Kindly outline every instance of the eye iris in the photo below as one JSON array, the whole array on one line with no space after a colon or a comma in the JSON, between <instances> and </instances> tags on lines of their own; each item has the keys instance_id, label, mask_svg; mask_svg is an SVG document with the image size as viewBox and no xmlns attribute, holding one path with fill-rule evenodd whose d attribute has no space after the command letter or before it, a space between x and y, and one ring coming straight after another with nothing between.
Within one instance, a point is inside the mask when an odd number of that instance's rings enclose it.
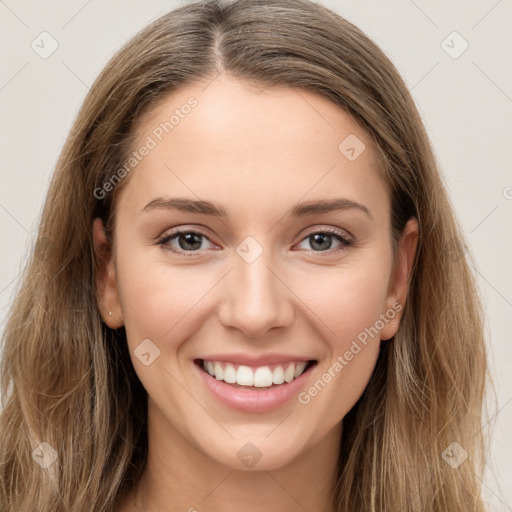
<instances>
[{"instance_id":1,"label":"eye iris","mask_svg":"<svg viewBox=\"0 0 512 512\"><path fill-rule=\"evenodd\" d=\"M184 234L180 234L178 238L180 248L184 250L196 250L200 248L201 244L201 239L202 235L194 233L186 233ZM184 240L186 241L183 244L182 241Z\"/></svg>"},{"instance_id":2,"label":"eye iris","mask_svg":"<svg viewBox=\"0 0 512 512\"><path fill-rule=\"evenodd\" d=\"M330 248L332 244L332 236L327 234L319 233L310 236L310 238L314 241L310 244L315 250L315 248L319 250L325 250ZM327 240L327 243L324 242Z\"/></svg>"}]
</instances>

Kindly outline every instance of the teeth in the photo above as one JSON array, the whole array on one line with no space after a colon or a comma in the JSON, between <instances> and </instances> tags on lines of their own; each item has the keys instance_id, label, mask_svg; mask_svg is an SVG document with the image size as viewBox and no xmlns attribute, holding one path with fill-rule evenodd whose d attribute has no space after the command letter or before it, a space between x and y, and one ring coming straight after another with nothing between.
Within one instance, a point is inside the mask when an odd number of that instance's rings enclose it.
<instances>
[{"instance_id":1,"label":"teeth","mask_svg":"<svg viewBox=\"0 0 512 512\"><path fill-rule=\"evenodd\" d=\"M267 387L273 385L273 373L268 366L264 367L258 367L254 373L254 387Z\"/></svg>"},{"instance_id":2,"label":"teeth","mask_svg":"<svg viewBox=\"0 0 512 512\"><path fill-rule=\"evenodd\" d=\"M292 363L291 362L284 373L284 379L287 383L292 381L294 379L295 373L295 365Z\"/></svg>"},{"instance_id":3,"label":"teeth","mask_svg":"<svg viewBox=\"0 0 512 512\"><path fill-rule=\"evenodd\" d=\"M232 364L228 363L224 369L224 378L223 380L228 383L236 383L237 381L237 372Z\"/></svg>"},{"instance_id":4,"label":"teeth","mask_svg":"<svg viewBox=\"0 0 512 512\"><path fill-rule=\"evenodd\" d=\"M299 362L296 367L295 370L294 374L294 378L296 378L302 374L304 370L307 365L307 362Z\"/></svg>"},{"instance_id":5,"label":"teeth","mask_svg":"<svg viewBox=\"0 0 512 512\"><path fill-rule=\"evenodd\" d=\"M308 362L288 363L285 368L281 365L276 365L273 370L268 366L264 366L253 368L247 366L241 365L237 367L230 363L223 363L216 361L203 361L203 368L213 377L218 380L222 380L231 384L235 383L242 386L252 386L262 388L289 382L300 376L304 371Z\"/></svg>"},{"instance_id":6,"label":"teeth","mask_svg":"<svg viewBox=\"0 0 512 512\"><path fill-rule=\"evenodd\" d=\"M219 362L215 362L214 365L215 378L218 380L223 380L223 378L224 374L223 369Z\"/></svg>"},{"instance_id":7,"label":"teeth","mask_svg":"<svg viewBox=\"0 0 512 512\"><path fill-rule=\"evenodd\" d=\"M253 373L252 369L246 366L239 366L237 373L237 384L241 385L252 386L253 384Z\"/></svg>"},{"instance_id":8,"label":"teeth","mask_svg":"<svg viewBox=\"0 0 512 512\"><path fill-rule=\"evenodd\" d=\"M283 366L277 366L274 370L272 380L274 384L282 384L284 381L284 371L282 367Z\"/></svg>"}]
</instances>

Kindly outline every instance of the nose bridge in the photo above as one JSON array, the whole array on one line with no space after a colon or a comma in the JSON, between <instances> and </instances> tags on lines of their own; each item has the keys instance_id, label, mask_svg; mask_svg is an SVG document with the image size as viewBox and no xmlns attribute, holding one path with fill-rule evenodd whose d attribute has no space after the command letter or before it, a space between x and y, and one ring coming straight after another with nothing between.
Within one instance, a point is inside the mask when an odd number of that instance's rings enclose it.
<instances>
[{"instance_id":1,"label":"nose bridge","mask_svg":"<svg viewBox=\"0 0 512 512\"><path fill-rule=\"evenodd\" d=\"M291 319L292 305L290 304L286 286L282 283L273 267L273 260L271 248L265 247L252 236L247 236L236 248L236 253L233 258L233 269L226 283L226 291L220 313L221 322L225 325L240 328L248 337L255 337L260 336L273 327L286 325Z\"/></svg>"}]
</instances>

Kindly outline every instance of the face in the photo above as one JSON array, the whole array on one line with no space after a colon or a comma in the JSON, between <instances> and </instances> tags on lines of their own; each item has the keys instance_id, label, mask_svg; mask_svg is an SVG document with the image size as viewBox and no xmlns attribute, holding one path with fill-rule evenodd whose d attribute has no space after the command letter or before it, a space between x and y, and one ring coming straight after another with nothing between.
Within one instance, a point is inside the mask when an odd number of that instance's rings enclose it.
<instances>
[{"instance_id":1,"label":"face","mask_svg":"<svg viewBox=\"0 0 512 512\"><path fill-rule=\"evenodd\" d=\"M104 257L98 279L98 295L106 323L113 328L125 325L132 363L149 396L149 421L172 433L186 447L230 468L251 468L246 456L261 457L254 468L271 469L287 464L340 428L341 420L362 394L370 378L378 356L380 342L393 336L398 328L415 247L416 222L409 222L395 259L392 251L389 191L378 173L377 151L366 134L345 111L314 93L286 88L256 90L224 75L209 84L196 83L174 92L138 124L136 149L147 146L116 202L115 259L108 252L99 218L93 228L96 251Z\"/></svg>"}]
</instances>

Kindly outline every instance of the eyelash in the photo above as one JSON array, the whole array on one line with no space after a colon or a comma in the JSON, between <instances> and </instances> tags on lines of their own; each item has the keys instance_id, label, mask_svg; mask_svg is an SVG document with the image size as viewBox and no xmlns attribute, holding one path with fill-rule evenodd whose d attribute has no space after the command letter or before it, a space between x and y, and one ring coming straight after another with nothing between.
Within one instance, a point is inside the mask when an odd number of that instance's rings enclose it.
<instances>
[{"instance_id":1,"label":"eyelash","mask_svg":"<svg viewBox=\"0 0 512 512\"><path fill-rule=\"evenodd\" d=\"M178 249L170 248L167 244L170 240L184 234L194 234L202 236L211 242L211 240L204 234L199 231L187 230L178 229L169 234L165 235L157 241L157 245L159 245L174 253L188 257L193 257L201 254L201 251L185 251ZM348 248L354 245L353 241L348 238L336 229L328 228L323 230L313 231L309 233L299 241L301 242L313 235L320 234L332 236L341 242L342 246L337 249L332 250L320 251L308 250L309 253L321 254L324 253L331 254Z\"/></svg>"}]
</instances>

